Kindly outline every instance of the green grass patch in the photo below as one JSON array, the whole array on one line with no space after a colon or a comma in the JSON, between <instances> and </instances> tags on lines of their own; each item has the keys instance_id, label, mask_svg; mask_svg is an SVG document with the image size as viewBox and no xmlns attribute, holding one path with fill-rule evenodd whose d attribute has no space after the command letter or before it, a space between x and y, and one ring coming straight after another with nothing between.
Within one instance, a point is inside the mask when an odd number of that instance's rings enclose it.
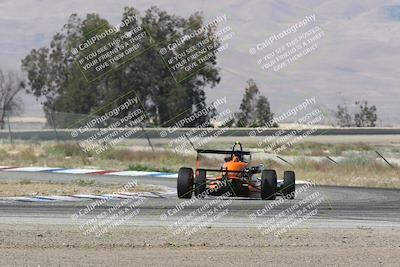
<instances>
[{"instance_id":1,"label":"green grass patch","mask_svg":"<svg viewBox=\"0 0 400 267\"><path fill-rule=\"evenodd\" d=\"M95 184L95 180L91 179L75 179L71 181L73 182L71 183L76 184L80 186L88 186L93 185Z\"/></svg>"},{"instance_id":2,"label":"green grass patch","mask_svg":"<svg viewBox=\"0 0 400 267\"><path fill-rule=\"evenodd\" d=\"M32 181L28 179L24 179L19 182L21 185L31 184L32 182Z\"/></svg>"},{"instance_id":3,"label":"green grass patch","mask_svg":"<svg viewBox=\"0 0 400 267\"><path fill-rule=\"evenodd\" d=\"M133 171L149 171L166 172L176 172L176 170L171 170L173 169L163 167L159 168L158 168L155 166L148 165L139 163L135 164L131 164L128 166L128 170Z\"/></svg>"},{"instance_id":4,"label":"green grass patch","mask_svg":"<svg viewBox=\"0 0 400 267\"><path fill-rule=\"evenodd\" d=\"M358 151L362 152L369 151L373 150L373 146L364 143L342 144L324 144L312 142L301 142L303 143L298 143L282 151L280 154L285 155L297 155L318 156L322 156L326 155L337 156L343 155L344 152Z\"/></svg>"},{"instance_id":5,"label":"green grass patch","mask_svg":"<svg viewBox=\"0 0 400 267\"><path fill-rule=\"evenodd\" d=\"M0 161L1 161L7 158L8 156L8 154L6 150L2 149L0 149Z\"/></svg>"},{"instance_id":6,"label":"green grass patch","mask_svg":"<svg viewBox=\"0 0 400 267\"><path fill-rule=\"evenodd\" d=\"M79 146L75 143L67 142L62 143L49 145L44 147L46 152L50 155L58 156L67 157L81 156L83 152ZM86 155L89 156L91 155Z\"/></svg>"},{"instance_id":7,"label":"green grass patch","mask_svg":"<svg viewBox=\"0 0 400 267\"><path fill-rule=\"evenodd\" d=\"M38 159L36 155L33 147L29 146L30 147L25 148L20 152L21 154L21 158L23 162L30 163L36 163Z\"/></svg>"}]
</instances>

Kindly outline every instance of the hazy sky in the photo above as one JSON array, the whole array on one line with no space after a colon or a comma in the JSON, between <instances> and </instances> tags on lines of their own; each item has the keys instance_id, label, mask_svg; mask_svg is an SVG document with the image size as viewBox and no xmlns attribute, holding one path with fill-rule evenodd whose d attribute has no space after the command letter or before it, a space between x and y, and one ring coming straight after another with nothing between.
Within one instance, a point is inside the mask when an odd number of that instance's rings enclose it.
<instances>
[{"instance_id":1,"label":"hazy sky","mask_svg":"<svg viewBox=\"0 0 400 267\"><path fill-rule=\"evenodd\" d=\"M4 69L19 69L21 59L33 48L48 46L53 35L59 31L71 13L77 13L81 16L95 11L115 25L119 22L124 7L129 5L143 11L153 4L168 12L185 17L196 11L203 11L208 21L218 15L227 14L227 25L233 29L234 36L229 42L229 48L219 56L218 65L221 69L222 80L218 86L207 90L208 101L227 95L229 106L237 110L247 80L252 77L257 83L262 93L268 97L275 112L280 113L307 97L316 96L318 103L329 109L335 109L337 104L351 104L355 99L366 100L377 105L380 117L385 121L400 123L400 101L400 53L400 3L395 1L364 1L350 0L336 1L306 0L268 1L262 0L250 1L246 0L228 1L175 1L122 1L100 0L85 1L71 0L0 0L0 67ZM280 71L262 70L256 61L270 48L259 51L254 55L249 54L249 50L273 35L315 13L316 19L312 26L318 26L324 35L317 43L317 49L302 57ZM39 104L35 104L31 97L24 97L26 104L26 115L40 114L41 108ZM281 45L297 36L298 32L275 43Z\"/></svg>"}]
</instances>

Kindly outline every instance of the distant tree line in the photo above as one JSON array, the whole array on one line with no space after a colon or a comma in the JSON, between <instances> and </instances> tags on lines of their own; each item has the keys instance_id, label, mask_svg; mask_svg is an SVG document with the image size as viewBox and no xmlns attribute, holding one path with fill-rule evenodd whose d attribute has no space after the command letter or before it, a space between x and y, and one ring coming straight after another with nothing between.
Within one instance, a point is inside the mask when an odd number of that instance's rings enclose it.
<instances>
[{"instance_id":1,"label":"distant tree line","mask_svg":"<svg viewBox=\"0 0 400 267\"><path fill-rule=\"evenodd\" d=\"M171 15L155 7L150 7L141 18L141 25L151 37L149 43L155 46L121 65L113 67L107 74L92 82L88 83L83 76L78 66L74 61L73 48L86 41L88 34L101 28L112 28L108 21L97 14L87 14L83 20L75 14L71 15L61 31L55 34L48 47L33 49L22 61L22 70L26 73L28 80L28 92L37 97L44 97L44 111L86 114L91 114L106 104L113 103L108 107L111 109L121 104L124 99L119 102L112 102L134 89L148 116L147 125L170 126L180 119L178 115L184 116L203 109L206 105L205 86L213 87L220 82L219 70L216 66L216 59L215 55L207 60L206 65L179 84L175 81L159 53L158 44L168 44L182 37L203 26L203 14L195 13L186 18ZM208 27L207 30L179 46L180 51L184 51L195 44L209 38L216 49L220 46L215 34L216 27ZM123 12L121 21L140 13L134 8L126 7ZM209 116L203 116L192 122L193 126L199 125L213 117L211 112ZM123 27L118 34L128 33L131 27ZM121 116L127 115L122 112Z\"/></svg>"},{"instance_id":2,"label":"distant tree line","mask_svg":"<svg viewBox=\"0 0 400 267\"><path fill-rule=\"evenodd\" d=\"M238 114L237 112L234 117L226 126L245 127L257 127L270 125L266 123L273 120L274 114L271 110L268 98L260 94L258 87L253 79L249 79L241 101ZM378 118L377 113L377 109L375 105L369 106L367 101L354 101L358 109L354 112L350 112L347 107L347 105L342 106L338 104L336 113L337 125L341 127L375 127ZM272 127L279 127L275 122Z\"/></svg>"},{"instance_id":3,"label":"distant tree line","mask_svg":"<svg viewBox=\"0 0 400 267\"><path fill-rule=\"evenodd\" d=\"M377 113L377 109L375 105L369 106L367 101L359 102L361 101L355 101L355 105L357 105L358 110L354 112L349 112L347 105L342 106L340 105L337 106L336 118L340 127L376 127L376 122L378 118Z\"/></svg>"},{"instance_id":4,"label":"distant tree line","mask_svg":"<svg viewBox=\"0 0 400 267\"><path fill-rule=\"evenodd\" d=\"M239 112L235 113L234 118L228 123L224 126L247 127L256 127L265 126L267 122L272 121L274 114L271 110L270 104L268 98L263 95L261 95L258 87L256 83L253 79L249 79L242 98L241 103L239 107ZM272 126L279 127L275 122Z\"/></svg>"},{"instance_id":5,"label":"distant tree line","mask_svg":"<svg viewBox=\"0 0 400 267\"><path fill-rule=\"evenodd\" d=\"M114 68L105 76L88 84L74 60L73 48L86 41L86 35L103 27L111 27L109 22L97 14L87 14L84 20L73 13L60 32L56 33L48 46L34 49L22 60L22 69L27 77L26 91L32 95L44 98L43 107L46 114L55 112L81 114L92 114L101 107L108 103L111 110L125 100L119 97L134 90L139 98L148 116L147 126L170 126L183 117L204 109L207 105L204 87L215 87L220 81L220 73L216 65L216 56L211 57L202 68L182 82L176 83L156 48L148 49L138 56L120 66ZM141 22L150 36L154 39L153 43L170 43L191 32L193 28L201 28L204 24L203 14L195 13L186 18L169 14L156 7L150 7L141 18ZM261 94L255 81L251 78L247 83L237 114L224 126L249 127L265 126L267 122L272 121L274 116L268 98ZM377 111L375 106L369 106L367 101L361 102L355 101L359 108L358 112L350 113L346 106L337 106L336 118L340 127L374 127L377 120ZM4 127L5 110L17 110L20 105L16 94L25 87L25 83L13 74L5 74L0 71L0 128ZM216 28L211 27L202 34L197 35L189 42L183 44L180 50L186 50L196 43L209 39L217 49L220 45L216 36ZM206 116L202 116L185 126L190 127L201 125L215 117L216 112L211 112ZM123 12L121 22L129 17L140 15L136 8L126 7Z\"/></svg>"},{"instance_id":6,"label":"distant tree line","mask_svg":"<svg viewBox=\"0 0 400 267\"><path fill-rule=\"evenodd\" d=\"M23 79L18 72L13 71L9 71L5 72L0 68L0 129L4 129L7 116L18 114L22 110L23 106L22 101L18 94L20 92L25 88L25 84Z\"/></svg>"}]
</instances>

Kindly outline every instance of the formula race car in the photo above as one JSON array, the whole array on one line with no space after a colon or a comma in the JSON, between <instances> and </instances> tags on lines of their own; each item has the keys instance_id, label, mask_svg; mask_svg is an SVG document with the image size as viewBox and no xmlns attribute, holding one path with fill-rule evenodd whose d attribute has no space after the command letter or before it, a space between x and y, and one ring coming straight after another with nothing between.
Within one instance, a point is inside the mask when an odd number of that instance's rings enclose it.
<instances>
[{"instance_id":1,"label":"formula race car","mask_svg":"<svg viewBox=\"0 0 400 267\"><path fill-rule=\"evenodd\" d=\"M179 198L191 198L193 193L198 197L203 197L207 195L221 195L230 192L230 196L248 197L254 192L259 192L262 200L274 200L278 194L289 199L294 198L295 186L295 173L292 171L284 171L283 182L278 182L276 171L271 169L264 169L263 165L250 166L251 154L249 151L244 151L240 142L236 142L231 151L196 149L197 155L196 169L194 173L192 168L183 167L179 169L177 184L177 193ZM208 169L200 168L200 154L223 154L227 155L220 169ZM214 177L208 177L206 172L220 173ZM240 147L240 151L234 149ZM255 174L261 174L260 178Z\"/></svg>"}]
</instances>

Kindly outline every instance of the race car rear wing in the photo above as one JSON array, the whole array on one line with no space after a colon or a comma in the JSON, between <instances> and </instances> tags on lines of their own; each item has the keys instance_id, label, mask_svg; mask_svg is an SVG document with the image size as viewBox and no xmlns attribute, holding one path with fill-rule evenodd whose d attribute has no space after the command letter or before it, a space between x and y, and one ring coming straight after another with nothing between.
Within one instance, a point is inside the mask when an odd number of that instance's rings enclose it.
<instances>
[{"instance_id":1,"label":"race car rear wing","mask_svg":"<svg viewBox=\"0 0 400 267\"><path fill-rule=\"evenodd\" d=\"M196 149L197 153L200 154L225 154L230 155L234 153L236 153L244 155L250 155L251 153L250 151L246 151L234 150L236 151L228 150L230 151L222 150L212 150L200 149Z\"/></svg>"},{"instance_id":2,"label":"race car rear wing","mask_svg":"<svg viewBox=\"0 0 400 267\"><path fill-rule=\"evenodd\" d=\"M200 149L196 149L197 155L196 165L196 169L199 169L200 165L200 154L223 154L227 155L238 154L241 156L245 155L249 155L250 157L250 162L251 160L251 153L250 151L232 150L216 150ZM220 170L211 170L211 169L207 171L222 171ZM239 171L235 171L233 172L237 172ZM229 170L228 172L230 172Z\"/></svg>"}]
</instances>

